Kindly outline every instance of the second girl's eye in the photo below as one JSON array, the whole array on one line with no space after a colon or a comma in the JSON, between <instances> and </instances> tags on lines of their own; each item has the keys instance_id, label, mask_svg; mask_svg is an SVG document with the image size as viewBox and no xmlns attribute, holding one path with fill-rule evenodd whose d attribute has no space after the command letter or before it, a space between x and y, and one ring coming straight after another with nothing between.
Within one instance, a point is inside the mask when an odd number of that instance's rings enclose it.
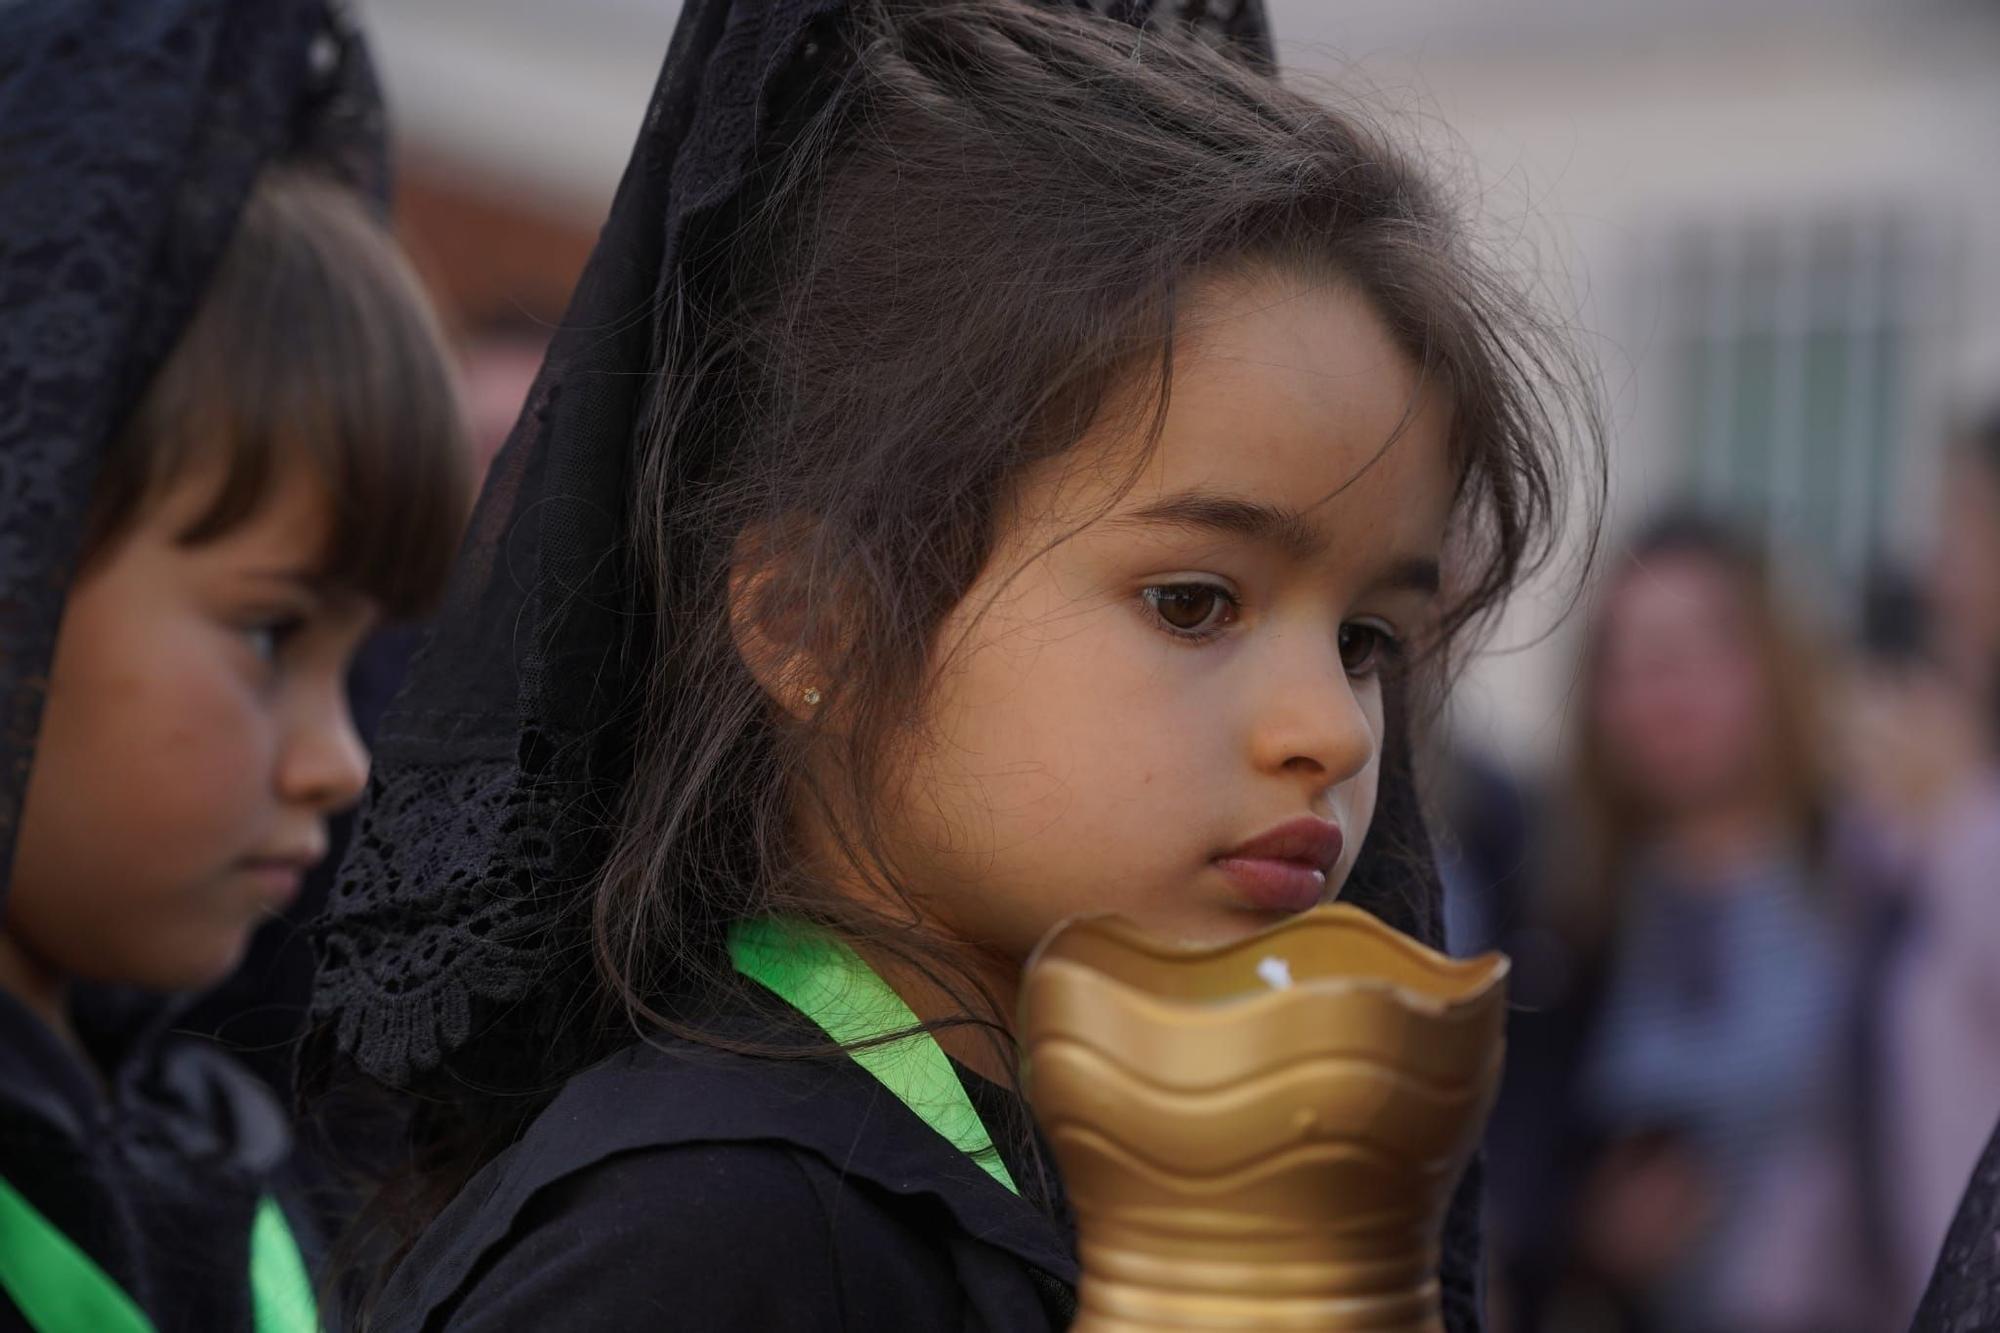
<instances>
[{"instance_id":1,"label":"second girl's eye","mask_svg":"<svg viewBox=\"0 0 2000 1333\"><path fill-rule=\"evenodd\" d=\"M1386 628L1365 622L1343 624L1339 631L1339 649L1343 666L1350 675L1365 676L1378 673L1391 664L1401 647L1400 641Z\"/></svg>"},{"instance_id":2,"label":"second girl's eye","mask_svg":"<svg viewBox=\"0 0 2000 1333\"><path fill-rule=\"evenodd\" d=\"M246 626L241 631L256 657L267 663L275 662L285 646L304 626L304 618L292 615L268 618Z\"/></svg>"},{"instance_id":3,"label":"second girl's eye","mask_svg":"<svg viewBox=\"0 0 2000 1333\"><path fill-rule=\"evenodd\" d=\"M1229 591L1214 584L1189 582L1151 586L1144 589L1142 595L1154 614L1167 630L1179 636L1201 638L1215 632L1234 621L1237 611L1236 601Z\"/></svg>"}]
</instances>

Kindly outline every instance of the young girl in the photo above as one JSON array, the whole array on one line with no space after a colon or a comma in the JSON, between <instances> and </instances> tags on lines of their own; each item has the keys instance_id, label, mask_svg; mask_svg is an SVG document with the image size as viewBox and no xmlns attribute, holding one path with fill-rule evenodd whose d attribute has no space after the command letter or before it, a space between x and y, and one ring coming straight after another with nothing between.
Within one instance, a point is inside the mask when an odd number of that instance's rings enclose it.
<instances>
[{"instance_id":1,"label":"young girl","mask_svg":"<svg viewBox=\"0 0 2000 1333\"><path fill-rule=\"evenodd\" d=\"M347 712L345 669L374 622L419 610L441 585L464 504L467 464L442 347L421 294L351 169L376 166L375 110L359 54L319 4L149 2L9 10L0 26L7 204L0 281L12 293L0 349L0 463L7 495L0 569L9 763L0 820L7 873L0 930L0 1326L50 1333L315 1329L312 1290L277 1187L289 1146L284 1114L253 1078L210 1046L169 1035L179 1009L234 968L254 928L286 905L326 846L326 818L359 796L368 764Z\"/></svg>"},{"instance_id":2,"label":"young girl","mask_svg":"<svg viewBox=\"0 0 2000 1333\"><path fill-rule=\"evenodd\" d=\"M1435 907L1399 742L1413 662L1428 662L1542 553L1559 485L1560 349L1475 262L1432 185L1380 137L1178 32L994 0L987 3L690 5L600 249L526 416L489 482L465 575L393 735L328 931L320 1010L364 1069L419 1090L409 1170L383 1200L406 1249L373 1306L375 1328L1041 1329L1066 1324L1077 1270L1060 1196L1021 1112L1008 1029L1018 969L1039 938L1071 913L1115 910L1178 938L1227 940L1350 890L1417 930ZM1465 1213L1443 1268L1454 1328L1478 1322Z\"/></svg>"}]
</instances>

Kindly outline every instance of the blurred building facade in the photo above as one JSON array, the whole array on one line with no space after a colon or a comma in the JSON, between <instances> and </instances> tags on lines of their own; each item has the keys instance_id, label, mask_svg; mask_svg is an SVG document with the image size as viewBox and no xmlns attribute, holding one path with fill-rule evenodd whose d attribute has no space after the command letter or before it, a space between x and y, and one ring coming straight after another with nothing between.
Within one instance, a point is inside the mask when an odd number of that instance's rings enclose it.
<instances>
[{"instance_id":1,"label":"blurred building facade","mask_svg":"<svg viewBox=\"0 0 2000 1333\"><path fill-rule=\"evenodd\" d=\"M1423 141L1490 224L1495 245L1533 272L1600 361L1613 435L1610 540L1647 511L1692 495L1762 526L1797 589L1836 618L1851 611L1862 575L1880 558L1922 559L1944 429L1955 409L2000 393L2000 6L1971 0L1269 0L1286 68L1337 101L1357 100ZM674 0L363 0L400 136L405 231L463 331L553 322L606 208L673 27ZM1460 696L1469 740L1531 762L1558 746L1573 654L1556 587L1522 602Z\"/></svg>"}]
</instances>

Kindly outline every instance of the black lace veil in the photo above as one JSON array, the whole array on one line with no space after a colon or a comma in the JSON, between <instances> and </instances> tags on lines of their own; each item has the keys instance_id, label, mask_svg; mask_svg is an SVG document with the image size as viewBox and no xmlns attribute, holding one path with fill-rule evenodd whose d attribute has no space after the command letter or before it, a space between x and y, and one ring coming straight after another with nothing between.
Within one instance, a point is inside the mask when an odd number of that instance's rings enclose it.
<instances>
[{"instance_id":1,"label":"black lace veil","mask_svg":"<svg viewBox=\"0 0 2000 1333\"><path fill-rule=\"evenodd\" d=\"M405 691L379 731L370 791L320 935L322 967L314 1018L345 1058L384 1083L408 1087L433 1078L504 1086L521 1071L495 1067L562 1037L556 1020L588 977L587 893L628 768L621 742L641 675L626 654L626 595L617 561L649 371L663 362L665 296L691 228L729 203L745 185L763 138L793 103L812 97L843 32L843 0L687 0L606 225L517 425L486 483L442 615ZM1440 894L1404 748L1392 745L1375 829L1347 894L1419 938L1440 941ZM1098 0L1096 7L1127 23L1178 27L1263 66L1273 58L1260 0ZM1479 1328L1476 1169L1452 1209L1443 1275L1448 1323L1454 1331Z\"/></svg>"},{"instance_id":2,"label":"black lace veil","mask_svg":"<svg viewBox=\"0 0 2000 1333\"><path fill-rule=\"evenodd\" d=\"M376 199L387 197L380 100L371 68L343 8L318 0L21 0L0 6L0 898L9 876L54 643L88 508L104 452L195 308L260 168L278 158L309 158Z\"/></svg>"}]
</instances>

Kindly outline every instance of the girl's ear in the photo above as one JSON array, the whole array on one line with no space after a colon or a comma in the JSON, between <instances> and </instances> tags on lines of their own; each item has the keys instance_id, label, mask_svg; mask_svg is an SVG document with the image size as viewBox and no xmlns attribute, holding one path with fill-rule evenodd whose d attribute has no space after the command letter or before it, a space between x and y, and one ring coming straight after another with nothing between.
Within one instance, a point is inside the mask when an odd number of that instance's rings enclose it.
<instances>
[{"instance_id":1,"label":"girl's ear","mask_svg":"<svg viewBox=\"0 0 2000 1333\"><path fill-rule=\"evenodd\" d=\"M799 583L785 567L780 545L772 540L768 531L757 529L741 533L735 543L728 583L730 628L736 650L769 699L794 719L802 721L818 712L831 687L821 672L822 661L810 646L812 626Z\"/></svg>"}]
</instances>

